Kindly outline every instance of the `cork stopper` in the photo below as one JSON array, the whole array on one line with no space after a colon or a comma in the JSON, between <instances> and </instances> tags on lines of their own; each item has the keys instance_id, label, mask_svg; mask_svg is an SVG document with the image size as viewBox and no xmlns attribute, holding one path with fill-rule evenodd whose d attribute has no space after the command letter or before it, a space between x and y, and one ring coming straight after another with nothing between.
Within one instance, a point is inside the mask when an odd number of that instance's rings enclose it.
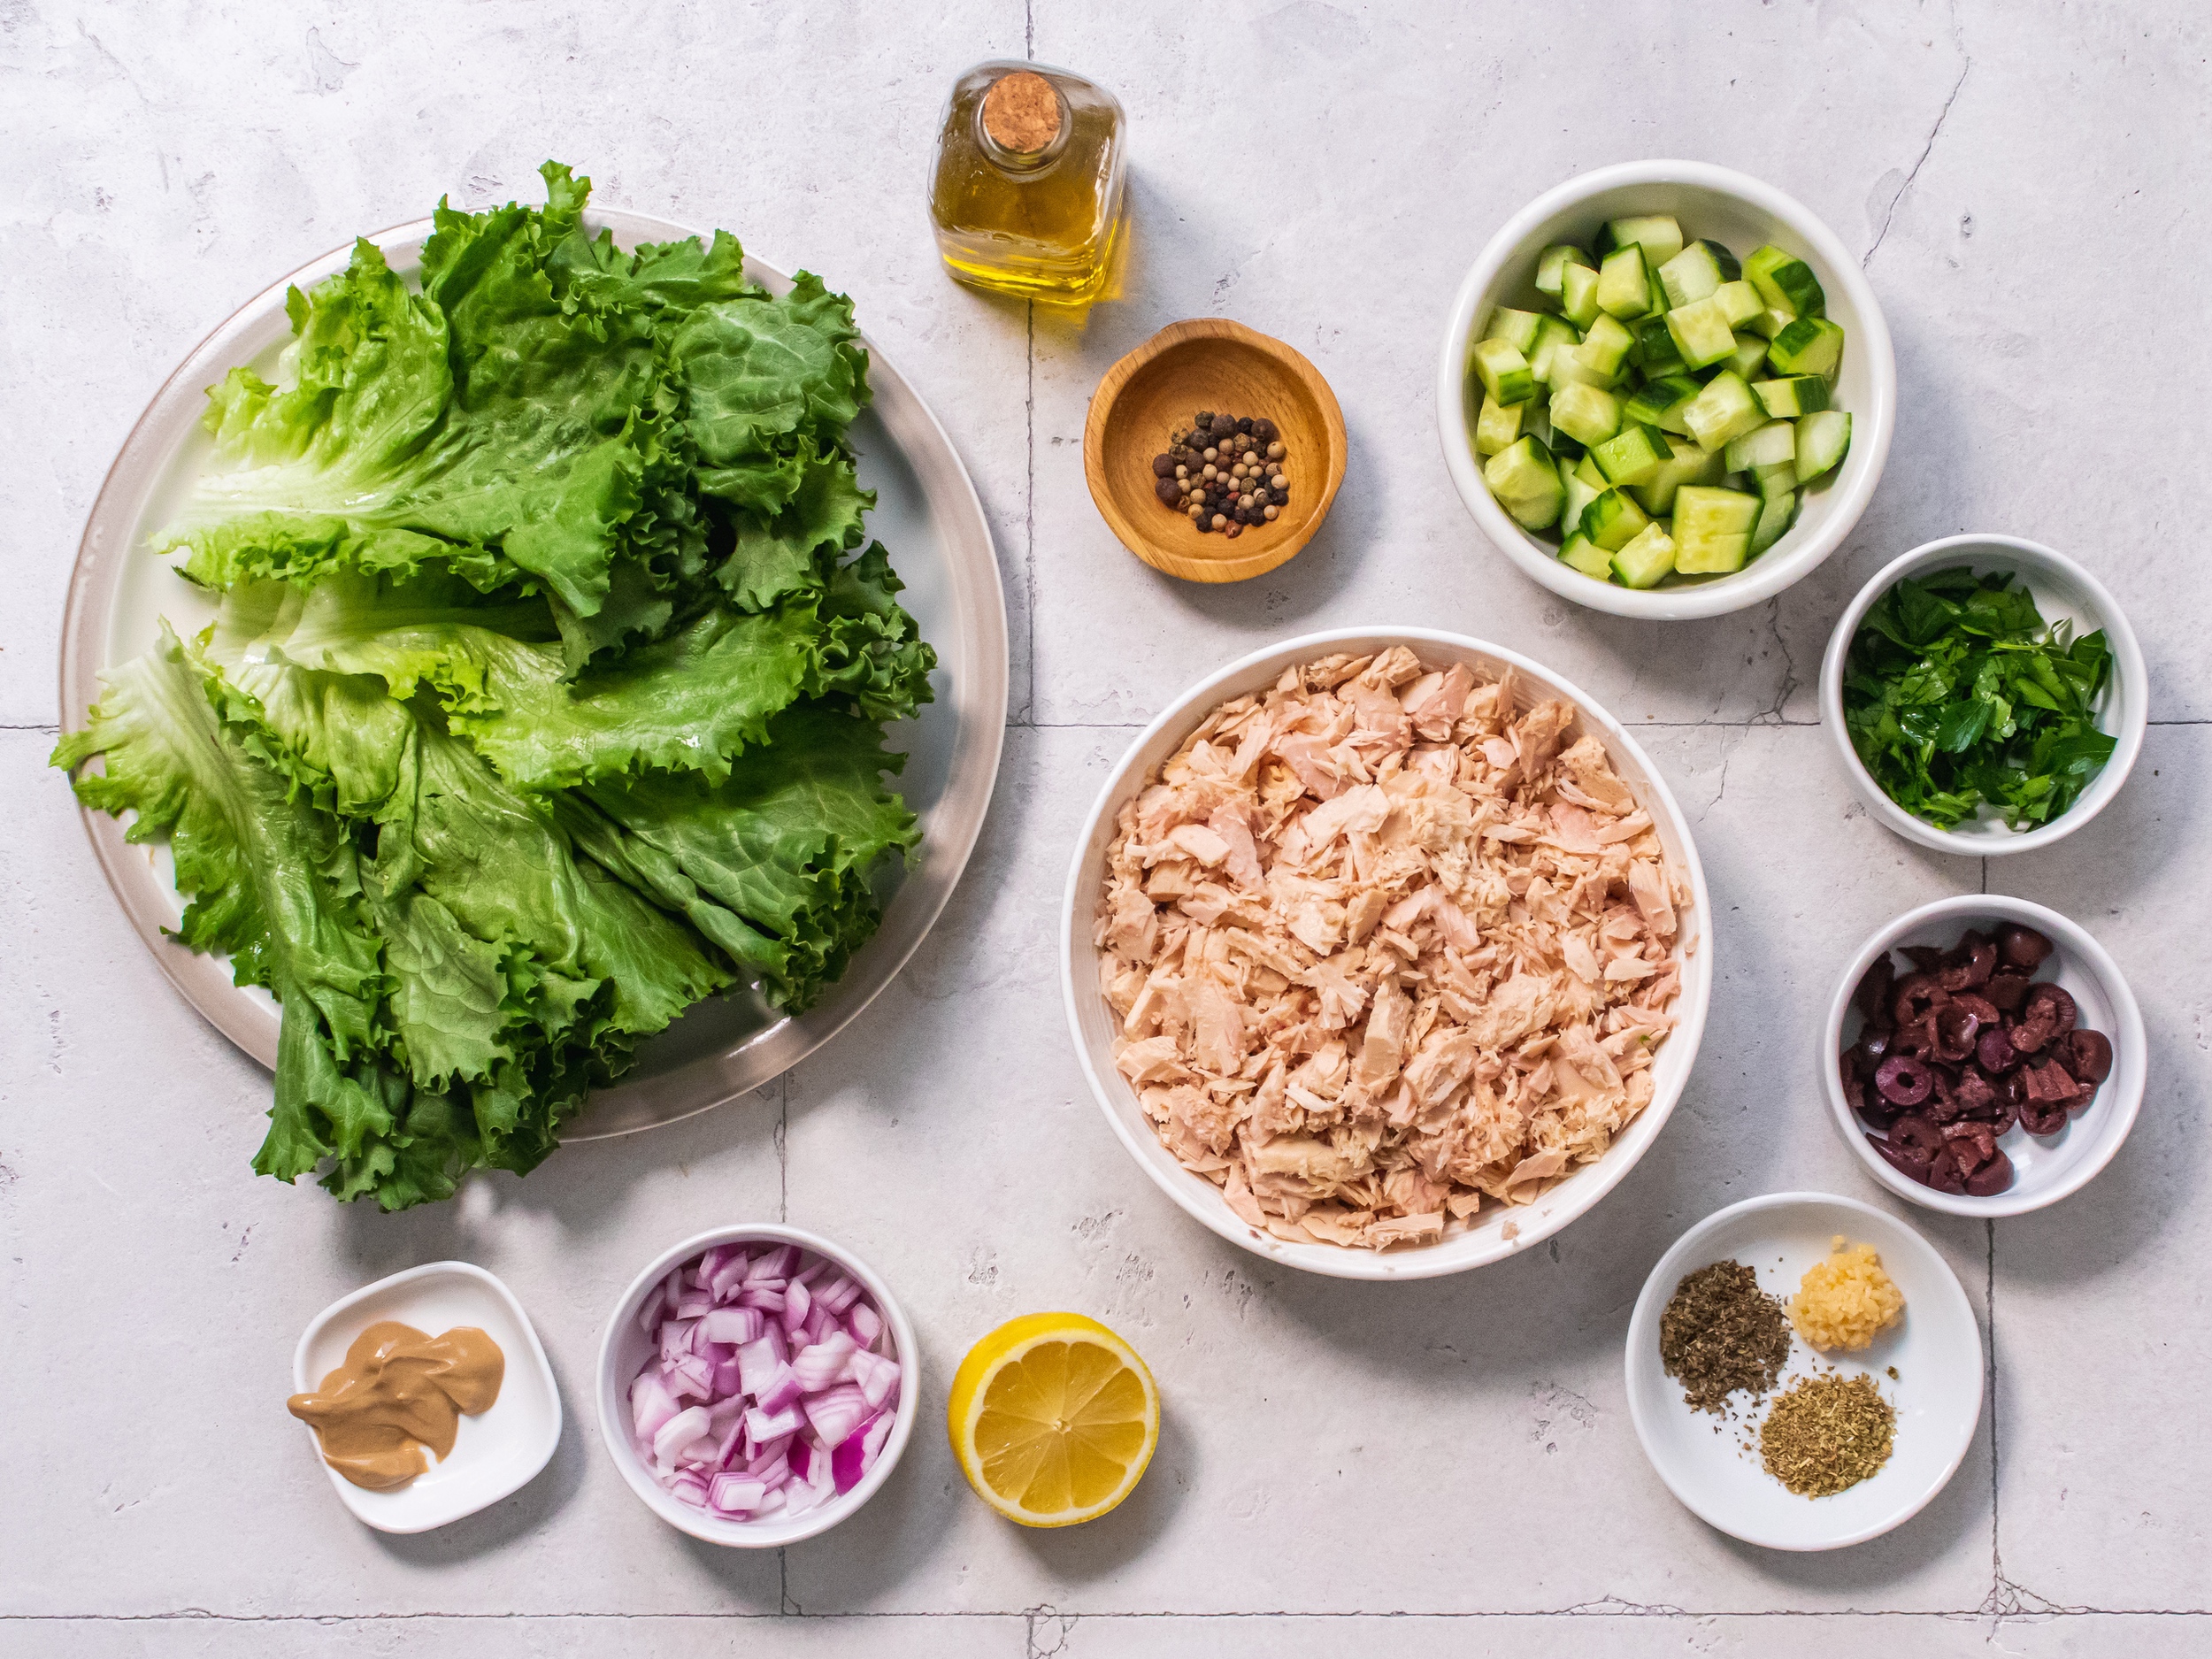
<instances>
[{"instance_id":1,"label":"cork stopper","mask_svg":"<svg viewBox=\"0 0 2212 1659\"><path fill-rule=\"evenodd\" d=\"M982 104L982 122L988 137L1001 148L1016 155L1034 155L1049 148L1059 135L1062 119L1061 100L1050 81L1032 71L1018 71L1002 77L991 85Z\"/></svg>"}]
</instances>

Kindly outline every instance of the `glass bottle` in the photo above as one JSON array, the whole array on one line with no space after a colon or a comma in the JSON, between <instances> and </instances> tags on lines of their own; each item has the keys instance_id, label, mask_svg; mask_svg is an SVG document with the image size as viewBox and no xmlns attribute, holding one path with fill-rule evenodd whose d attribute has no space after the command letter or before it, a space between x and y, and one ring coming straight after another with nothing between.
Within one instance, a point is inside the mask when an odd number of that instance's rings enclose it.
<instances>
[{"instance_id":1,"label":"glass bottle","mask_svg":"<svg viewBox=\"0 0 2212 1659\"><path fill-rule=\"evenodd\" d=\"M1015 59L980 63L956 81L946 106L933 168L930 208L942 257L956 279L1018 296L1072 303L1087 303L1101 294L1123 220L1125 111L1111 93L1071 72Z\"/></svg>"}]
</instances>

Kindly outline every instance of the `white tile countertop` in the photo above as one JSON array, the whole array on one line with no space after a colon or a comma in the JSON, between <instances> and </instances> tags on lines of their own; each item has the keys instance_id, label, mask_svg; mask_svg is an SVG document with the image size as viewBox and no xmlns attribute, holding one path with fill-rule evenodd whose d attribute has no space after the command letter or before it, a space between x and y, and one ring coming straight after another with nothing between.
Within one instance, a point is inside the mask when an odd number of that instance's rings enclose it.
<instances>
[{"instance_id":1,"label":"white tile countertop","mask_svg":"<svg viewBox=\"0 0 2212 1659\"><path fill-rule=\"evenodd\" d=\"M0 0L0 449L8 456L0 660L0 1651L29 1655L1286 1655L1384 1640L1400 1655L2007 1653L2182 1655L2212 1648L2212 1436L2198 1420L2212 1333L2202 1263L2212 1247L2212 656L2197 438L2212 349L2201 322L2212 253L2212 24L2187 4L1373 4L1232 0L1198 9L961 0L940 5L121 3ZM937 411L972 468L998 540L1013 642L1014 706L996 801L970 872L920 956L854 1027L769 1089L669 1130L564 1149L530 1179L476 1179L449 1204L390 1217L249 1173L271 1085L171 992L103 883L50 750L59 613L78 534L105 467L150 395L199 337L282 271L429 205L532 196L549 154L593 176L600 202L733 229L764 258L823 271ZM1113 1142L1071 1052L1052 958L1065 859L1099 780L1162 701L1234 655L1315 626L1396 622L1461 628L1556 666L1638 731L1691 815L1714 893L1719 973L1701 1060L1675 1120L1616 1194L1545 1247L1465 1277L1389 1286L1317 1279L1270 1267L1184 1219ZM1881 490L1842 552L1776 602L1707 624L1634 625L1540 591L1482 541L1446 480L1432 414L1433 355L1457 281L1497 225L1540 190L1594 165L1675 154L1739 167L1798 196L1862 256L1896 338L1902 412ZM1993 1397L1957 1479L1903 1529L1855 1550L1801 1558L1735 1544L1681 1509L1645 1462L1626 1414L1620 1345L1643 1276L1684 1226L1730 1201L1788 1187L1853 1194L1908 1215L1958 1269L1990 1340ZM1826 1122L1811 1056L1833 975L1867 932L1914 903L1985 886L2050 903L2096 933L2132 979L2154 1048L2142 1121L2112 1167L2056 1210L1992 1225L1907 1210L1863 1176ZM597 1320L640 1263L687 1232L749 1216L829 1233L883 1270L922 1330L922 1431L884 1493L853 1523L778 1555L718 1551L667 1529L628 1494L589 1427ZM1878 565L1921 541L1970 528L2024 534L2083 558L2135 621L2153 679L2149 742L2117 803L2058 849L1982 865L1915 849L1856 805L1816 725L1814 675L1833 617ZM500 1273L536 1320L570 1411L553 1463L496 1508L417 1538L369 1533L341 1509L281 1407L297 1333L334 1295L406 1265L457 1256ZM1270 576L1209 590L1153 574L1110 540L1080 476L1087 395L1110 362L1170 319L1218 312L1291 341L1333 380L1350 433L1347 482L1315 544ZM1079 322L953 286L936 264L923 188L941 99L971 61L1028 52L1110 85L1132 118L1133 243L1123 296ZM1167 1405L1158 1456L1136 1495L1106 1520L1057 1534L1010 1529L967 1493L937 1425L953 1365L1002 1318L1052 1306L1106 1318L1149 1359Z\"/></svg>"}]
</instances>

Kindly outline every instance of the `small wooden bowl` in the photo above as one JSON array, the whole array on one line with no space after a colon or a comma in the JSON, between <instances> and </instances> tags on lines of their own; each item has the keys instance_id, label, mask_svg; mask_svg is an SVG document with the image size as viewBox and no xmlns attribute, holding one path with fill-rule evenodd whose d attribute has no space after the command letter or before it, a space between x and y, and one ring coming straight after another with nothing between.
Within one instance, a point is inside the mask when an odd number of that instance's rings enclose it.
<instances>
[{"instance_id":1,"label":"small wooden bowl","mask_svg":"<svg viewBox=\"0 0 2212 1659\"><path fill-rule=\"evenodd\" d=\"M1340 409L1330 387L1312 364L1292 347L1230 319L1202 319L1173 323L1111 366L1093 395L1085 431L1085 475L1097 508L1125 548L1152 567L1182 579L1207 582L1240 581L1273 569L1300 551L1322 525L1344 476L1346 438ZM1237 538L1197 530L1184 515L1157 499L1152 461L1169 448L1170 435L1203 409L1273 420L1285 444L1290 498L1275 522L1245 528Z\"/></svg>"}]
</instances>

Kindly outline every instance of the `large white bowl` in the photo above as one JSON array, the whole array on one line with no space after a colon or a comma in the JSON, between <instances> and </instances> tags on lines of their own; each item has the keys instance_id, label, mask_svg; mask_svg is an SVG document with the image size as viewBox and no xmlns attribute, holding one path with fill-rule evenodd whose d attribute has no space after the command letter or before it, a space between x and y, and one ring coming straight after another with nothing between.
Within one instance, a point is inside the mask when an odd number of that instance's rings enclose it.
<instances>
[{"instance_id":1,"label":"large white bowl","mask_svg":"<svg viewBox=\"0 0 2212 1659\"><path fill-rule=\"evenodd\" d=\"M1936 850L1977 857L2024 852L2047 846L2086 825L2117 794L2139 754L2147 726L2147 672L2137 637L2110 593L2078 563L2044 545L2016 537L1986 533L1955 535L1924 544L1887 565L1860 590L1832 631L1823 661L1819 689L1822 722L1851 782L1875 817L1897 833ZM2100 728L2116 737L2116 748L2097 777L2067 812L2034 830L2015 831L1985 806L1978 818L1945 831L1909 813L1889 798L1856 755L1845 724L1841 694L1846 659L1863 618L1875 601L1903 577L1963 565L1980 572L2011 571L2032 594L2047 622L2070 619L2078 636L2102 628L2113 654L2109 676L2099 706Z\"/></svg>"},{"instance_id":2,"label":"large white bowl","mask_svg":"<svg viewBox=\"0 0 2212 1659\"><path fill-rule=\"evenodd\" d=\"M1688 1230L1652 1270L1632 1315L1626 1349L1627 1394L1632 1420L1652 1465L1679 1500L1711 1525L1755 1545L1792 1551L1825 1550L1860 1543L1894 1529L1924 1508L1953 1477L1971 1446L1984 1398L1984 1356L1975 1313L1950 1266L1913 1228L1886 1212L1855 1200L1809 1192L1756 1197L1720 1210ZM1659 1351L1661 1315L1683 1276L1711 1263L1732 1258L1755 1269L1762 1290L1787 1298L1838 1234L1873 1247L1907 1303L1901 1321L1856 1354L1817 1355L1796 1336L1780 1384L1829 1368L1871 1375L1897 1413L1892 1455L1877 1474L1844 1492L1816 1499L1797 1496L1764 1471L1755 1448L1740 1452L1735 1433L1713 1432L1720 1419L1687 1406L1680 1385L1665 1376Z\"/></svg>"},{"instance_id":3,"label":"large white bowl","mask_svg":"<svg viewBox=\"0 0 2212 1659\"><path fill-rule=\"evenodd\" d=\"M628 1486L645 1504L672 1527L708 1542L733 1548L767 1548L790 1544L825 1532L862 1508L886 1482L910 1440L919 1405L918 1346L913 1325L880 1276L850 1252L810 1232L775 1224L725 1226L699 1233L671 1248L642 1271L618 1299L603 1334L598 1363L597 1409L603 1440ZM885 1318L901 1368L899 1402L894 1426L873 1466L851 1489L794 1518L733 1519L681 1502L664 1487L639 1455L632 1433L627 1390L657 1344L640 1326L637 1317L645 1295L673 1268L718 1244L764 1242L795 1245L824 1257L859 1283Z\"/></svg>"},{"instance_id":4,"label":"large white bowl","mask_svg":"<svg viewBox=\"0 0 2212 1659\"><path fill-rule=\"evenodd\" d=\"M1970 894L1932 902L1898 918L1875 933L1852 958L1832 996L1817 1058L1832 1121L1867 1171L1891 1192L1924 1207L1953 1214L1985 1217L2017 1215L2045 1207L2081 1188L2107 1165L2124 1141L2140 1110L2147 1077L2147 1036L2139 1009L2116 962L2093 938L2069 918L2039 904L2001 895ZM2007 1191L1985 1198L1944 1193L1910 1179L1876 1152L1843 1094L1838 1057L1847 1038L1855 1042L1861 1022L1853 1002L1856 988L1878 956L1909 945L1949 949L1969 927L1988 932L2007 922L2028 926L2052 939L2055 951L2033 977L2060 985L2078 1004L2078 1026L2104 1033L2114 1047L2113 1070L2091 1102L2055 1137L2035 1137L2016 1125L1998 1141L2015 1167L2015 1182Z\"/></svg>"},{"instance_id":5,"label":"large white bowl","mask_svg":"<svg viewBox=\"0 0 2212 1659\"><path fill-rule=\"evenodd\" d=\"M1690 1075L1706 1019L1713 975L1709 895L1686 821L1655 766L1622 726L1572 683L1517 653L1463 635L1416 628L1361 628L1314 633L1263 649L1232 664L1178 697L1138 738L1104 785L1075 849L1064 907L1061 947L1064 998L1079 1058L1099 1103L1121 1143L1164 1193L1199 1222L1252 1253L1306 1271L1345 1279L1408 1279L1458 1272L1499 1260L1552 1235L1594 1206L1627 1174L1664 1126ZM1670 861L1686 875L1694 897L1677 942L1680 981L1676 1028L1657 1051L1654 1098L1597 1161L1581 1167L1528 1206L1486 1206L1475 1226L1432 1244L1385 1250L1285 1241L1250 1225L1230 1210L1219 1186L1187 1170L1161 1144L1133 1090L1114 1064L1115 1018L1101 990L1093 926L1118 812L1217 703L1270 686L1286 669L1339 652L1377 652L1393 644L1407 645L1432 665L1463 661L1490 680L1510 665L1525 694L1525 706L1553 696L1569 701L1580 711L1580 730L1599 739L1619 774L1650 815Z\"/></svg>"},{"instance_id":6,"label":"large white bowl","mask_svg":"<svg viewBox=\"0 0 2212 1659\"><path fill-rule=\"evenodd\" d=\"M1842 543L1869 504L1886 460L1895 422L1897 388L1893 350L1879 304L1853 256L1823 223L1793 198L1754 178L1706 163L1649 159L1580 174L1539 197L1509 220L1485 249L1460 288L1443 340L1437 380L1438 419L1446 462L1459 494L1487 537L1529 576L1566 598L1613 614L1662 621L1708 618L1765 601L1808 574ZM1521 528L1491 495L1472 443L1481 391L1470 395L1469 351L1492 310L1501 303L1533 309L1536 258L1546 246L1570 242L1587 247L1602 222L1623 215L1664 212L1677 216L1687 237L1718 240L1742 257L1769 241L1797 255L1811 267L1825 291L1826 314L1846 330L1847 341L1833 405L1852 414L1851 448L1835 477L1803 495L1797 522L1778 542L1736 573L1637 590L1586 576L1559 561L1556 549Z\"/></svg>"}]
</instances>

